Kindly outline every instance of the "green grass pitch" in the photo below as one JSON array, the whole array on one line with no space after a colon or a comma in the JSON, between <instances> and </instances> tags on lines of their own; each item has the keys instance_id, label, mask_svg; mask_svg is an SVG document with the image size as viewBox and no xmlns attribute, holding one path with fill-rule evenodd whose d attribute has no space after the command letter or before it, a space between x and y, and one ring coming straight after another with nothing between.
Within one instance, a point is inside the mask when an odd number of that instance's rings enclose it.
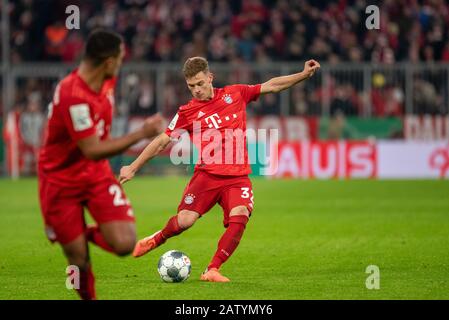
<instances>
[{"instance_id":1,"label":"green grass pitch","mask_svg":"<svg viewBox=\"0 0 449 320\"><path fill-rule=\"evenodd\" d=\"M224 284L199 282L199 277L215 251L217 242L223 231L221 208L217 206L183 234L170 240L155 251L139 259L130 257L118 258L90 245L99 299L449 299L449 181L376 181L366 180L344 181L314 181L253 179L255 198L255 210L238 249L221 270L232 282ZM78 299L75 292L65 288L65 260L59 245L51 245L45 238L37 197L37 183L35 179L25 179L15 182L0 179L0 299ZM164 226L168 218L174 214L188 178L146 178L137 178L124 187L134 207L139 238L150 234ZM156 270L158 257L170 249L177 249L185 252L192 260L192 274L185 283L167 284L161 281ZM380 290L368 290L364 284L368 276L366 269L371 264L380 268Z\"/></svg>"}]
</instances>

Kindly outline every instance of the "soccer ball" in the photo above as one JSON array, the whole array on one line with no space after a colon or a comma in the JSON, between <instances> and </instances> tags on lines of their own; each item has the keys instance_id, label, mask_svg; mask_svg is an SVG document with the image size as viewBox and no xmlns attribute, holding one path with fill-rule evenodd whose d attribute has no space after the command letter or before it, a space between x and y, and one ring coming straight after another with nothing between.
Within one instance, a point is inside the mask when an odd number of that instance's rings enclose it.
<instances>
[{"instance_id":1,"label":"soccer ball","mask_svg":"<svg viewBox=\"0 0 449 320\"><path fill-rule=\"evenodd\" d=\"M182 282L187 280L190 275L191 269L191 263L189 257L180 251L174 250L170 250L162 255L159 260L158 265L158 271L161 277L164 282Z\"/></svg>"}]
</instances>

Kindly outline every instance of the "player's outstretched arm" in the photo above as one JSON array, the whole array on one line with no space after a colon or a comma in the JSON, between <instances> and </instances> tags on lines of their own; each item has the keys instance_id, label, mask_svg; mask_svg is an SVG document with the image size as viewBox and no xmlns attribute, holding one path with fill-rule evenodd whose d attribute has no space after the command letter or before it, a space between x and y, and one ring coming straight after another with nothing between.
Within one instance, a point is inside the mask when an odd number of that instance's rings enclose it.
<instances>
[{"instance_id":1,"label":"player's outstretched arm","mask_svg":"<svg viewBox=\"0 0 449 320\"><path fill-rule=\"evenodd\" d=\"M131 164L127 166L123 166L120 171L119 182L122 184L132 179L137 171L148 161L165 149L171 140L169 136L165 133L161 133L150 143L147 146L142 152Z\"/></svg>"},{"instance_id":2,"label":"player's outstretched arm","mask_svg":"<svg viewBox=\"0 0 449 320\"><path fill-rule=\"evenodd\" d=\"M276 77L269 80L261 85L261 94L272 93L277 93L283 90L287 89L296 84L304 80L309 78L320 68L320 64L316 61L312 59L305 62L303 71L295 74L284 76Z\"/></svg>"},{"instance_id":3,"label":"player's outstretched arm","mask_svg":"<svg viewBox=\"0 0 449 320\"><path fill-rule=\"evenodd\" d=\"M103 159L121 153L137 142L146 138L152 138L157 135L162 131L162 117L158 114L157 114L146 119L142 127L136 131L121 137L104 140L100 140L98 136L94 135L81 139L77 142L78 146L86 157L90 159L97 160Z\"/></svg>"}]
</instances>

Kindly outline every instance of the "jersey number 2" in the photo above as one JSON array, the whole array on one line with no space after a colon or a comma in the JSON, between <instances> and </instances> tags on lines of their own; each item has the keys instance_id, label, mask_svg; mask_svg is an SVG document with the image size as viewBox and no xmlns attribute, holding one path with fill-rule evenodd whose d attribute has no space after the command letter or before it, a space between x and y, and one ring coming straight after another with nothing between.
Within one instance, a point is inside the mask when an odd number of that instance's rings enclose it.
<instances>
[{"instance_id":1,"label":"jersey number 2","mask_svg":"<svg viewBox=\"0 0 449 320\"><path fill-rule=\"evenodd\" d=\"M123 197L122 191L120 187L118 185L114 184L109 187L109 193L114 196L113 201L114 206L121 206L129 204L127 199Z\"/></svg>"}]
</instances>

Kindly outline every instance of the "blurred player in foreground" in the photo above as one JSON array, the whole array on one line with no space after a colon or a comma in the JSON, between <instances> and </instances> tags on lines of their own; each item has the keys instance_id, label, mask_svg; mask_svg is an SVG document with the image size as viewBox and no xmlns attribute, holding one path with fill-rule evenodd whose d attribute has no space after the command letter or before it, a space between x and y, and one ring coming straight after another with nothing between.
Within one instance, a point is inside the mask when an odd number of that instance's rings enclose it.
<instances>
[{"instance_id":1,"label":"blurred player in foreground","mask_svg":"<svg viewBox=\"0 0 449 320\"><path fill-rule=\"evenodd\" d=\"M118 138L109 137L113 113L115 83L124 55L124 47L122 37L113 32L98 30L89 35L85 48L84 56L78 68L60 81L55 90L54 97L49 107L49 115L43 146L40 153L38 164L39 198L47 236L50 241L60 243L69 264L77 266L80 271L80 286L77 290L82 299L96 299L93 273L89 257L88 240L110 252L122 256L131 253L136 243L135 222L132 209L120 185L114 176L106 158L120 153L141 140L153 137L162 132L162 118L158 115L146 119L140 130ZM84 217L84 206L88 209L97 224L87 227Z\"/></svg>"},{"instance_id":2,"label":"blurred player in foreground","mask_svg":"<svg viewBox=\"0 0 449 320\"><path fill-rule=\"evenodd\" d=\"M177 138L182 130L188 131L199 150L214 149L213 160L217 152L220 154L218 161L213 161L201 152L194 174L186 188L176 215L170 218L165 227L154 234L139 241L134 248L133 255L139 257L164 243L169 238L179 234L192 226L200 217L206 213L217 203L223 208L225 231L218 243L218 248L210 263L200 279L204 281L221 282L229 282L228 278L220 274L219 268L233 253L241 239L254 205L252 185L248 175L251 171L248 159L245 133L229 147L225 140L230 136L238 139L238 131L246 131L246 105L257 99L260 94L276 93L286 89L310 77L320 68L320 64L314 60L306 61L303 72L274 78L262 84L252 85L232 85L221 88L213 88L213 75L209 70L208 61L201 57L193 57L186 61L183 71L187 85L193 97L186 105L181 106L167 129L149 144L135 161L121 169L119 179L122 184L130 180L145 163L163 150L172 140ZM209 139L201 139L195 142L195 132L200 131L201 135L213 136L213 130L220 136L218 148L211 148ZM237 145L244 146L241 151L235 149Z\"/></svg>"}]
</instances>

